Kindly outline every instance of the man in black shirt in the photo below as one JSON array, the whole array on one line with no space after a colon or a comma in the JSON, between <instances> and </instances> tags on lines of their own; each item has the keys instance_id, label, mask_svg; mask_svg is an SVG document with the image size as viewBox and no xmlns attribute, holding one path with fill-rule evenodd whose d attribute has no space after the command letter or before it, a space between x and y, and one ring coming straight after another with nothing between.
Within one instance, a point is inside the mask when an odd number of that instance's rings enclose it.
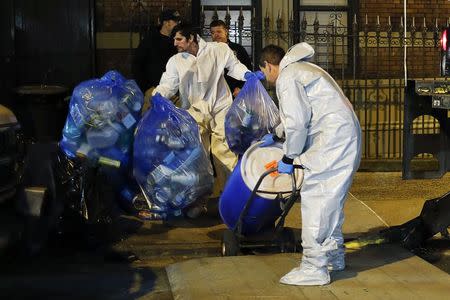
<instances>
[{"instance_id":1,"label":"man in black shirt","mask_svg":"<svg viewBox=\"0 0 450 300\"><path fill-rule=\"evenodd\" d=\"M149 94L149 92L146 93L149 89L158 85L162 74L165 70L166 64L170 57L177 53L171 33L173 28L180 22L180 15L177 10L167 9L162 11L159 20L159 25L158 30L151 30L147 36L141 41L135 53L132 66L132 73L138 85L144 93Z\"/></svg>"},{"instance_id":2,"label":"man in black shirt","mask_svg":"<svg viewBox=\"0 0 450 300\"><path fill-rule=\"evenodd\" d=\"M229 47L233 50L238 60L243 64L250 70L252 70L252 64L248 54L244 48L244 47L239 44L231 42L228 38L228 28L225 22L221 20L216 20L210 23L210 29L213 42L220 42L227 43ZM225 79L230 88L233 95L233 98L237 96L244 83L244 82L235 79L227 75L226 76L227 70L225 70Z\"/></svg>"}]
</instances>

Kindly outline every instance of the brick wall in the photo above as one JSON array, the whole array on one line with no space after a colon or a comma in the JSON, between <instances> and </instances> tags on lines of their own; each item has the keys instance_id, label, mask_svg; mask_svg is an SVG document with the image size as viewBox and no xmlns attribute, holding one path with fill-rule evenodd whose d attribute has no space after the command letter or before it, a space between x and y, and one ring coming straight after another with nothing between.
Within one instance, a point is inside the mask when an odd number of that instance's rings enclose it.
<instances>
[{"instance_id":1,"label":"brick wall","mask_svg":"<svg viewBox=\"0 0 450 300\"><path fill-rule=\"evenodd\" d=\"M135 32L144 30L149 26L153 26L157 24L157 19L162 7L177 9L180 13L183 20L190 21L191 9L191 0L168 0L164 1L158 0L143 0L139 1L129 0L96 0L96 33L109 32L129 32L130 30ZM116 69L126 77L131 77L131 63L133 52L126 49L97 49L97 76L101 76L105 72L112 69ZM142 6L137 5L141 2Z\"/></svg>"},{"instance_id":2,"label":"brick wall","mask_svg":"<svg viewBox=\"0 0 450 300\"><path fill-rule=\"evenodd\" d=\"M158 16L162 7L177 9L180 13L183 19L188 20L191 14L191 0L143 0L139 1L131 0L98 0L96 3L97 31L128 31L130 27L131 22L135 23L141 21L144 23L156 24Z\"/></svg>"},{"instance_id":3,"label":"brick wall","mask_svg":"<svg viewBox=\"0 0 450 300\"><path fill-rule=\"evenodd\" d=\"M431 44L433 41L433 34L431 31L435 31L435 23L437 18L439 28L442 28L446 23L450 15L450 2L446 0L407 0L407 32L412 24L412 17L415 17L416 36L419 41L422 37L422 33L424 18L428 29L427 38L427 46L408 47L408 67L409 77L430 77L439 75L439 68L440 54L438 48ZM366 22L366 14L367 16L367 30L372 32L376 31L377 17L378 15L382 32L386 30L388 23L388 18L390 17L393 32L399 31L401 17L403 17L403 0L359 0L359 6L358 25L361 32ZM369 60L364 62L360 66L360 71L372 76L379 77L393 77L403 72L403 49L400 47L395 47L390 49L386 48L377 49L375 48L361 49L361 54L368 54Z\"/></svg>"},{"instance_id":4,"label":"brick wall","mask_svg":"<svg viewBox=\"0 0 450 300\"><path fill-rule=\"evenodd\" d=\"M190 21L191 11L191 0L141 0L142 7L138 8L135 0L97 0L96 5L96 32L129 32L131 27L134 32L149 24L155 24L162 6L177 9L186 21ZM402 77L403 71L403 49L397 45L390 48L378 48L373 46L368 48L362 47L360 42L359 54L363 57L367 54L368 59L362 59L357 63L361 74L370 77ZM360 33L363 29L367 18L368 23L367 30L373 33L376 29L377 16L379 16L382 32L386 31L389 16L391 17L392 32L398 32L400 19L403 15L403 0L359 0L359 12L357 17ZM409 29L413 15L415 19L415 23L418 37L421 37L424 16L429 31L435 28L435 19L438 18L439 27L444 26L450 14L450 1L444 0L408 0L407 7L408 20L407 24ZM408 63L409 75L419 77L435 76L439 74L439 50L431 46L426 47L408 48ZM122 49L98 49L97 54L97 68L99 75L111 68L114 67L126 76L130 76L130 63L132 56L132 51L126 51ZM430 38L433 33L429 32Z\"/></svg>"}]
</instances>

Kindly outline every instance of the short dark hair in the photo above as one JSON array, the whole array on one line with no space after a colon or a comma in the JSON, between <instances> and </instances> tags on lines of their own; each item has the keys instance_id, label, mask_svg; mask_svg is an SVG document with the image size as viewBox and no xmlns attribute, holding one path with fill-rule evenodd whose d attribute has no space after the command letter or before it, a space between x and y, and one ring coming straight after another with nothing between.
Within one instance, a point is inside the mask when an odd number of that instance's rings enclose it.
<instances>
[{"instance_id":1,"label":"short dark hair","mask_svg":"<svg viewBox=\"0 0 450 300\"><path fill-rule=\"evenodd\" d=\"M275 65L279 65L281 61L285 54L285 52L281 47L271 44L272 45L268 45L262 49L259 61L259 66L264 67L265 67L265 61L266 61L271 64Z\"/></svg>"},{"instance_id":2,"label":"short dark hair","mask_svg":"<svg viewBox=\"0 0 450 300\"><path fill-rule=\"evenodd\" d=\"M178 22L181 20L181 17L178 11L171 9L166 9L160 12L159 21L161 25L164 22L162 21L167 21L172 20Z\"/></svg>"},{"instance_id":3,"label":"short dark hair","mask_svg":"<svg viewBox=\"0 0 450 300\"><path fill-rule=\"evenodd\" d=\"M171 35L172 39L178 32L187 39L189 40L192 34L194 42L198 43L197 38L197 33L194 29L190 24L184 24L183 23L176 25L173 29L171 33Z\"/></svg>"},{"instance_id":4,"label":"short dark hair","mask_svg":"<svg viewBox=\"0 0 450 300\"><path fill-rule=\"evenodd\" d=\"M215 20L210 23L210 28L214 27L218 27L220 26L227 30L229 29L229 28L224 21L220 20Z\"/></svg>"}]
</instances>

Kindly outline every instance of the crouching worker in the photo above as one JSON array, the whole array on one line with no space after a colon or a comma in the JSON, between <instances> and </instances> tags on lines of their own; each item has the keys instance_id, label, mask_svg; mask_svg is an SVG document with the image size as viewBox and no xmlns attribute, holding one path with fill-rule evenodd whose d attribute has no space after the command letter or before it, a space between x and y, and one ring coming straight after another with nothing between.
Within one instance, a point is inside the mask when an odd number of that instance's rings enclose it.
<instances>
[{"instance_id":1,"label":"crouching worker","mask_svg":"<svg viewBox=\"0 0 450 300\"><path fill-rule=\"evenodd\" d=\"M228 176L237 163L237 156L229 149L225 137L224 122L225 116L232 103L232 95L224 77L224 69L228 69L228 75L241 81L251 76L259 76L263 74L249 72L246 66L239 62L234 53L225 43L206 42L195 33L191 26L184 24L180 24L173 29L174 43L179 53L171 57L166 65L166 69L161 78L158 86L154 89L153 94L159 93L164 97L169 98L179 91L182 107L188 110L198 124L203 145L207 153L212 153L214 167L216 174L212 198L219 197ZM188 216L195 217L197 213L202 212L194 208Z\"/></svg>"},{"instance_id":2,"label":"crouching worker","mask_svg":"<svg viewBox=\"0 0 450 300\"><path fill-rule=\"evenodd\" d=\"M292 285L324 285L330 283L329 272L343 270L345 266L342 227L344 219L343 209L347 194L352 182L353 176L359 165L361 153L361 129L357 118L350 103L338 85L327 72L315 65L306 61L314 55L314 49L307 43L301 43L294 46L285 54L282 48L272 45L266 46L262 51L259 64L269 84L276 85L276 90L279 101L281 121L284 129L284 156L278 163L278 173L293 173L293 161L297 156L304 167L304 180L301 193L302 233L303 256L300 265L280 279L280 283ZM275 140L273 135L265 135L263 145L270 145Z\"/></svg>"}]
</instances>

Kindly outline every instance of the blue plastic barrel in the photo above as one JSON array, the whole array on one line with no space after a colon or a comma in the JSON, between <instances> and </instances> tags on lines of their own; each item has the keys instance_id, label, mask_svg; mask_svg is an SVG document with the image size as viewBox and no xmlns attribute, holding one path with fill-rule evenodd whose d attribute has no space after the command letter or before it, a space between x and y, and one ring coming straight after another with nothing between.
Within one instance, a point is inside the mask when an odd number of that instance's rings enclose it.
<instances>
[{"instance_id":1,"label":"blue plastic barrel","mask_svg":"<svg viewBox=\"0 0 450 300\"><path fill-rule=\"evenodd\" d=\"M219 201L219 210L221 217L224 222L230 229L234 229L241 213L253 190L258 180L266 170L265 165L273 160L277 161L281 159L283 155L282 145L278 144L268 147L259 147L260 143L256 143L247 150L239 161L229 178ZM276 194L260 193L256 193L254 197L247 213L243 219L242 233L245 235L256 233L273 225L282 212L280 206L279 199L276 198ZM258 191L282 192L292 191L292 181L291 176L285 174L281 174L275 177L268 175L262 182ZM302 170L296 170L297 186L297 190L301 186L303 175ZM290 194L284 194L286 198Z\"/></svg>"}]
</instances>

